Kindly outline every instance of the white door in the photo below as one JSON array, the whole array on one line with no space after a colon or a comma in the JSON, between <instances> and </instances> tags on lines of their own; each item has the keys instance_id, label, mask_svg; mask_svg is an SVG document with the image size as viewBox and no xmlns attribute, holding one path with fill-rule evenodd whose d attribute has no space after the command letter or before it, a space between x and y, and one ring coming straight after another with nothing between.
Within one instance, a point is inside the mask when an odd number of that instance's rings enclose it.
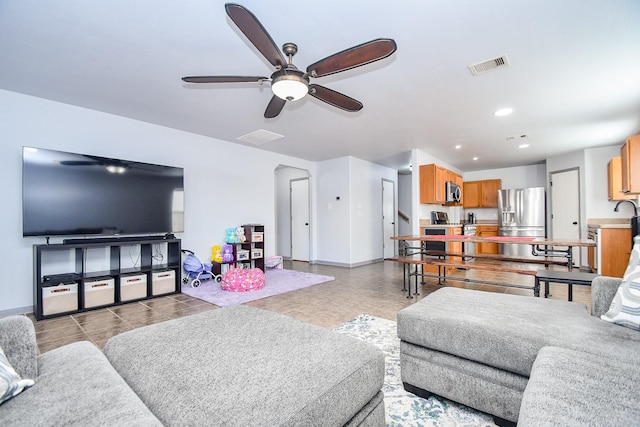
<instances>
[{"instance_id":1,"label":"white door","mask_svg":"<svg viewBox=\"0 0 640 427\"><path fill-rule=\"evenodd\" d=\"M580 199L579 172L576 168L571 170L551 173L551 218L552 224L551 233L551 237L555 239L569 239L574 240L580 238ZM580 252L574 248L574 265L580 266Z\"/></svg>"},{"instance_id":2,"label":"white door","mask_svg":"<svg viewBox=\"0 0 640 427\"><path fill-rule=\"evenodd\" d=\"M310 257L310 226L309 179L303 179L290 180L291 202L291 256L293 260L304 261L309 261Z\"/></svg>"},{"instance_id":3,"label":"white door","mask_svg":"<svg viewBox=\"0 0 640 427\"><path fill-rule=\"evenodd\" d=\"M395 235L395 223L396 221L394 213L394 205L395 199L394 186L394 182L383 179L382 182L382 192L383 210L382 214L383 228L383 243L384 251L383 258L390 258L395 256L395 241L391 240L391 237Z\"/></svg>"}]
</instances>

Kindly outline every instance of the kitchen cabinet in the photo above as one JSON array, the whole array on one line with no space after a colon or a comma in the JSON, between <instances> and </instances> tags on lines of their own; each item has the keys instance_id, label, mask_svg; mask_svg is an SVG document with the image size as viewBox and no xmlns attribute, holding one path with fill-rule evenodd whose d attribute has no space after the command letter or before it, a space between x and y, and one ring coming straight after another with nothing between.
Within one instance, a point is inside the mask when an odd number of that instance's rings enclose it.
<instances>
[{"instance_id":1,"label":"kitchen cabinet","mask_svg":"<svg viewBox=\"0 0 640 427\"><path fill-rule=\"evenodd\" d=\"M622 191L622 156L612 157L607 166L608 180L608 200L612 201L616 201L628 199L636 199L637 196L632 194L624 194Z\"/></svg>"},{"instance_id":2,"label":"kitchen cabinet","mask_svg":"<svg viewBox=\"0 0 640 427\"><path fill-rule=\"evenodd\" d=\"M434 164L420 165L420 203L425 204L446 204L446 198L445 185L448 180L462 186L462 176L441 166ZM452 206L457 204L447 204Z\"/></svg>"},{"instance_id":3,"label":"kitchen cabinet","mask_svg":"<svg viewBox=\"0 0 640 427\"><path fill-rule=\"evenodd\" d=\"M448 252L458 253L462 253L462 242L448 242L448 249L447 247ZM449 230L448 235L455 235L459 236L463 234L462 227L450 227ZM456 262L462 261L462 257L450 257L450 259Z\"/></svg>"},{"instance_id":4,"label":"kitchen cabinet","mask_svg":"<svg viewBox=\"0 0 640 427\"><path fill-rule=\"evenodd\" d=\"M476 228L476 236L481 237L493 237L498 235L498 229L497 225L478 225ZM476 252L480 254L499 254L499 247L497 243L477 243L476 246Z\"/></svg>"},{"instance_id":5,"label":"kitchen cabinet","mask_svg":"<svg viewBox=\"0 0 640 427\"><path fill-rule=\"evenodd\" d=\"M597 246L588 248L588 259L591 269L601 275L615 277L622 277L628 265L630 255L632 247L631 242L631 228L625 228L589 227L589 237L596 241Z\"/></svg>"},{"instance_id":6,"label":"kitchen cabinet","mask_svg":"<svg viewBox=\"0 0 640 427\"><path fill-rule=\"evenodd\" d=\"M640 135L635 135L628 138L621 148L621 171L622 175L621 179L622 183L622 193L640 195Z\"/></svg>"},{"instance_id":7,"label":"kitchen cabinet","mask_svg":"<svg viewBox=\"0 0 640 427\"><path fill-rule=\"evenodd\" d=\"M497 197L498 192L501 188L501 179L490 179L492 180L472 181L463 182L463 192L464 196L463 205L466 208L497 208L498 204Z\"/></svg>"}]
</instances>

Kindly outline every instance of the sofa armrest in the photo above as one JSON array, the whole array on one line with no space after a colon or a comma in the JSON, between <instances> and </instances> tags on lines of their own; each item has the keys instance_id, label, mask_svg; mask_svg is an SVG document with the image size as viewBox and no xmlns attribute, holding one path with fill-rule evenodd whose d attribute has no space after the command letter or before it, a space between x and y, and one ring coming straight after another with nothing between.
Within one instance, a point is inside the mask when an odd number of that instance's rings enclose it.
<instances>
[{"instance_id":1,"label":"sofa armrest","mask_svg":"<svg viewBox=\"0 0 640 427\"><path fill-rule=\"evenodd\" d=\"M36 379L38 373L37 366L37 359L38 353L35 330L34 326L31 320L25 316L17 315L0 319L0 344L8 360L19 375L24 378Z\"/></svg>"},{"instance_id":2,"label":"sofa armrest","mask_svg":"<svg viewBox=\"0 0 640 427\"><path fill-rule=\"evenodd\" d=\"M606 276L599 276L592 281L591 290L591 315L599 317L607 312L622 280L621 278L610 277Z\"/></svg>"}]
</instances>

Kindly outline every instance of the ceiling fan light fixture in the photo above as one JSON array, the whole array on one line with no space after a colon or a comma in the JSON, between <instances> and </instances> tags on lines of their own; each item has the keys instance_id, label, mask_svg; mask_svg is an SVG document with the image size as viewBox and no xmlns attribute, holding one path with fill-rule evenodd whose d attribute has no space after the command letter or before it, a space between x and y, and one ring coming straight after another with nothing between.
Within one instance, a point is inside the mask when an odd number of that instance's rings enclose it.
<instances>
[{"instance_id":1,"label":"ceiling fan light fixture","mask_svg":"<svg viewBox=\"0 0 640 427\"><path fill-rule=\"evenodd\" d=\"M303 73L297 70L284 70L276 73L272 80L271 88L275 96L287 101L295 101L304 97L309 92L308 82L308 78L305 78Z\"/></svg>"}]
</instances>

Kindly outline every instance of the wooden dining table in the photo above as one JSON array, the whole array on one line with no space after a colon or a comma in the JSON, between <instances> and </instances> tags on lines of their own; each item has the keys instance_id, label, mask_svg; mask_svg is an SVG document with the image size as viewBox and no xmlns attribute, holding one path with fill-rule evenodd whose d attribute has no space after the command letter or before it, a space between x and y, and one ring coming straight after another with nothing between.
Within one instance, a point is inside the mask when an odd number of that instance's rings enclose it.
<instances>
[{"instance_id":1,"label":"wooden dining table","mask_svg":"<svg viewBox=\"0 0 640 427\"><path fill-rule=\"evenodd\" d=\"M531 252L534 257L543 257L550 258L559 257L566 258L568 270L571 271L573 267L573 248L578 247L596 247L596 242L591 239L557 239L549 238L527 237L495 236L484 237L465 235L421 235L417 236L394 236L390 238L393 240L411 242L458 242L481 243L514 244L525 244L531 246Z\"/></svg>"},{"instance_id":2,"label":"wooden dining table","mask_svg":"<svg viewBox=\"0 0 640 427\"><path fill-rule=\"evenodd\" d=\"M531 275L536 275L536 279L533 287L512 283L506 283L474 278L448 278L451 280L528 289L532 289L535 297L539 296L540 286L538 275L542 270L537 271L521 267L513 264L544 264L547 268L550 264L559 265L565 265L570 273L573 268L573 249L577 247L596 247L596 241L589 239L559 239L528 237L494 236L484 237L465 235L421 235L419 236L392 236L392 240L405 242L405 253L401 253L399 257L387 259L403 263L403 290L409 291L407 298L412 298L411 291L411 277L415 278L415 294L418 294L418 286L417 277L422 276L424 285L424 277L433 277L438 279L438 284L442 286L447 279L447 268L471 268ZM431 251L426 248L426 242L456 242L510 244L530 245L532 257L516 257L505 255L491 254L460 253L448 251ZM438 267L438 274L429 274L424 271L424 265L433 265ZM411 242L419 243L419 247L411 246ZM410 266L414 268L413 273ZM419 266L422 271L418 271Z\"/></svg>"}]
</instances>

